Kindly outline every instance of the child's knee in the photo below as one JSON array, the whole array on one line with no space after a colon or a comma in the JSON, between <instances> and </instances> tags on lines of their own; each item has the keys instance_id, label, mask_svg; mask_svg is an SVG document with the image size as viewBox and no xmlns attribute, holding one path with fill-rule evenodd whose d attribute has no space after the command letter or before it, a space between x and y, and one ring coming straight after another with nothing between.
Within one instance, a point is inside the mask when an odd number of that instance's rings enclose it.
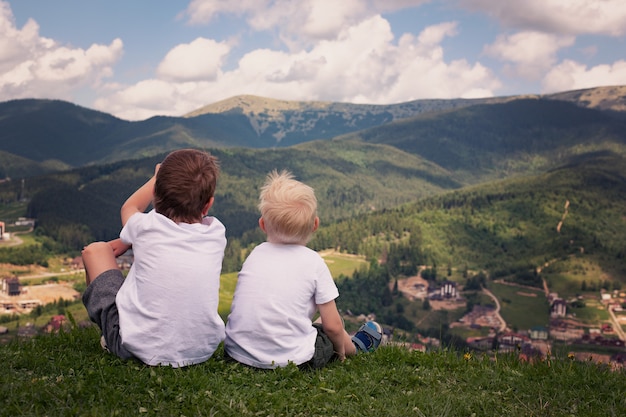
<instances>
[{"instance_id":1,"label":"child's knee","mask_svg":"<svg viewBox=\"0 0 626 417\"><path fill-rule=\"evenodd\" d=\"M92 256L95 254L101 254L107 252L112 252L112 248L110 246L107 242L94 242L84 247L81 253L83 257L87 257Z\"/></svg>"}]
</instances>

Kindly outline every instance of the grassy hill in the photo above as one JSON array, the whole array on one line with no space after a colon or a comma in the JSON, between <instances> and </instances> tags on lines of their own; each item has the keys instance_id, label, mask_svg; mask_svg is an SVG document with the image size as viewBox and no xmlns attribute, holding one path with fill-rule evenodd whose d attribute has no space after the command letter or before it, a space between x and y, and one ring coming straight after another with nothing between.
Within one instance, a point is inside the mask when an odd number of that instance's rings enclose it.
<instances>
[{"instance_id":1,"label":"grassy hill","mask_svg":"<svg viewBox=\"0 0 626 417\"><path fill-rule=\"evenodd\" d=\"M220 159L222 174L219 181L213 214L219 217L227 225L229 236L238 236L257 227L258 214L256 208L259 187L267 173L273 169L288 169L315 188L320 202L320 214L325 224L357 214L392 207L446 190L460 187L462 183L451 177L450 173L419 157L409 155L389 146L364 144L347 141L319 141L288 148L254 150L241 148L215 149L211 151ZM71 229L75 247L84 245L76 240L109 239L119 233L119 208L125 199L152 174L155 164L163 159L163 154L158 156L76 169L55 174L31 178L24 181L13 181L0 184L0 200L7 204L27 198L30 203L23 202L24 211L21 215L37 218L41 229L55 236L60 234L58 228Z\"/></svg>"},{"instance_id":2,"label":"grassy hill","mask_svg":"<svg viewBox=\"0 0 626 417\"><path fill-rule=\"evenodd\" d=\"M501 355L492 360L486 356L458 353L445 349L424 353L385 345L373 353L350 358L345 363L334 363L319 371L300 371L295 366L269 371L256 370L225 360L221 347L208 362L187 368L147 367L132 361L124 362L100 350L98 333L93 328L75 329L59 335L49 335L0 347L0 363L4 364L0 377L0 416L102 416L106 415L187 416L197 415L234 416L319 416L335 415L354 416L495 416L516 415L539 416L618 416L626 414L626 384L623 371L614 371L587 361L575 361L565 352L555 352L532 363L521 361L514 355Z\"/></svg>"}]
</instances>

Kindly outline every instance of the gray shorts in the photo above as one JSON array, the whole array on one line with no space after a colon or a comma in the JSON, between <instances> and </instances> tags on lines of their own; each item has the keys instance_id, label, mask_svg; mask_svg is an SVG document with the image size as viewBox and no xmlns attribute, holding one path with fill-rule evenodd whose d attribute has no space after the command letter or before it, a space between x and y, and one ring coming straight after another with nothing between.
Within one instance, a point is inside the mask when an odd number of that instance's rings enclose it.
<instances>
[{"instance_id":1,"label":"gray shorts","mask_svg":"<svg viewBox=\"0 0 626 417\"><path fill-rule=\"evenodd\" d=\"M334 347L331 340L329 338L324 332L321 324L315 322L313 325L318 332L315 344L315 350L313 358L307 362L303 363L298 367L305 368L310 368L314 369L321 368L337 358L337 356L334 351Z\"/></svg>"},{"instance_id":2,"label":"gray shorts","mask_svg":"<svg viewBox=\"0 0 626 417\"><path fill-rule=\"evenodd\" d=\"M121 343L119 320L119 313L115 302L116 296L120 288L124 281L124 277L121 271L116 269L112 269L104 272L91 282L83 295L82 300L87 310L90 319L97 324L101 331L109 351L123 359L129 359L134 356L124 348Z\"/></svg>"}]
</instances>

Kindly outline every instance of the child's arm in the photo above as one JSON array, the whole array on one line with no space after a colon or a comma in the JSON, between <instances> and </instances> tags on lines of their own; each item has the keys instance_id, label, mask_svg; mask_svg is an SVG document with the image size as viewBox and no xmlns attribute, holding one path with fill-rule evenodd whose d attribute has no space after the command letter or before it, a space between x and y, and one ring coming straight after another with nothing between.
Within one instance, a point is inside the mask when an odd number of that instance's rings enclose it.
<instances>
[{"instance_id":1,"label":"child's arm","mask_svg":"<svg viewBox=\"0 0 626 417\"><path fill-rule=\"evenodd\" d=\"M130 249L131 245L126 244L122 242L120 238L116 239L108 242L112 249L115 257L119 257L120 256Z\"/></svg>"},{"instance_id":2,"label":"child's arm","mask_svg":"<svg viewBox=\"0 0 626 417\"><path fill-rule=\"evenodd\" d=\"M348 337L345 331L344 326L334 300L324 304L318 305L318 307L322 324L322 328L333 344L336 355L337 354L340 361L344 361L346 357L346 348L345 344Z\"/></svg>"},{"instance_id":3,"label":"child's arm","mask_svg":"<svg viewBox=\"0 0 626 417\"><path fill-rule=\"evenodd\" d=\"M122 226L124 226L130 217L137 212L144 212L153 200L155 182L156 180L156 175L161 164L156 164L154 175L142 186L129 197L123 205L121 209L121 214Z\"/></svg>"}]
</instances>

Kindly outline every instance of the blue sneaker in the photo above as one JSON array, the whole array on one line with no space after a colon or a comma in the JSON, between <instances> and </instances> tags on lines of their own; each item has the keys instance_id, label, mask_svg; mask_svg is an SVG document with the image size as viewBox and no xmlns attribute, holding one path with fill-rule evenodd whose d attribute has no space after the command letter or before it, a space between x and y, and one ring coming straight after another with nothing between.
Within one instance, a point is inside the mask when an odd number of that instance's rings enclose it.
<instances>
[{"instance_id":1,"label":"blue sneaker","mask_svg":"<svg viewBox=\"0 0 626 417\"><path fill-rule=\"evenodd\" d=\"M352 337L352 341L355 345L357 352L374 352L378 347L382 339L382 329L380 325L374 321L368 321L360 327L356 334Z\"/></svg>"}]
</instances>

